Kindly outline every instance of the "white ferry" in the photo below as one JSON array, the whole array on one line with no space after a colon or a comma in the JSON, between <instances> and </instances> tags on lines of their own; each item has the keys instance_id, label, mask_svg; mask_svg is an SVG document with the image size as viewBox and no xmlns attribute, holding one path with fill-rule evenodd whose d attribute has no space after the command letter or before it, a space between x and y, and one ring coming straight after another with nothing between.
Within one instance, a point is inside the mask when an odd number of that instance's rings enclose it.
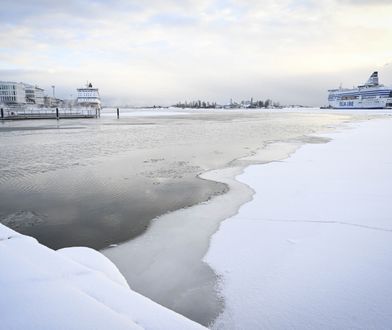
<instances>
[{"instance_id":1,"label":"white ferry","mask_svg":"<svg viewBox=\"0 0 392 330\"><path fill-rule=\"evenodd\" d=\"M379 109L392 108L392 88L379 84L378 72L373 72L369 79L365 84L352 89L341 88L329 90L328 103L329 101L329 107L339 109Z\"/></svg>"},{"instance_id":2,"label":"white ferry","mask_svg":"<svg viewBox=\"0 0 392 330\"><path fill-rule=\"evenodd\" d=\"M77 104L84 107L99 109L101 108L101 101L98 88L93 88L92 83L88 83L87 82L86 87L77 89Z\"/></svg>"}]
</instances>

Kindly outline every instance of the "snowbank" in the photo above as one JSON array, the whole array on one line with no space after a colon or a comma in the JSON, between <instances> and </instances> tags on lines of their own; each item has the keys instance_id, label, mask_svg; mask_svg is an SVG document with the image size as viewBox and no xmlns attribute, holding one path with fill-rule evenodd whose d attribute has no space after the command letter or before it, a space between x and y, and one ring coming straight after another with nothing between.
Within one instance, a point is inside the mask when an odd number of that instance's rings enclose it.
<instances>
[{"instance_id":1,"label":"snowbank","mask_svg":"<svg viewBox=\"0 0 392 330\"><path fill-rule=\"evenodd\" d=\"M110 261L98 252L87 248L70 248L54 251L40 244L33 238L19 234L0 223L0 329L7 329L190 329L202 329L203 327L177 314L130 290L124 278Z\"/></svg>"},{"instance_id":2,"label":"snowbank","mask_svg":"<svg viewBox=\"0 0 392 330\"><path fill-rule=\"evenodd\" d=\"M236 179L249 185L255 192L253 200L241 207L238 214L223 222L219 230L212 238L210 249L204 260L222 277L221 292L225 300L225 309L214 324L217 329L389 329L392 322L392 195L391 182L392 154L390 144L392 137L392 120L376 120L351 126L355 129L327 135L335 140L323 145L305 145L286 161L250 166Z\"/></svg>"}]
</instances>

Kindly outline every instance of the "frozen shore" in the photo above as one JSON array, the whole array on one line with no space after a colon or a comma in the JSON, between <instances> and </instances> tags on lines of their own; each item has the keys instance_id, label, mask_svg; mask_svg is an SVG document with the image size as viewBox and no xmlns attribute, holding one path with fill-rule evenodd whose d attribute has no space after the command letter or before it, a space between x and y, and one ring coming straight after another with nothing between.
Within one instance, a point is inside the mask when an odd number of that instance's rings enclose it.
<instances>
[{"instance_id":1,"label":"frozen shore","mask_svg":"<svg viewBox=\"0 0 392 330\"><path fill-rule=\"evenodd\" d=\"M280 160L286 158L302 144L297 141L270 144L264 148L262 155L255 155L238 159L228 168L206 172L200 176L204 179L215 181L227 184L230 188L227 193L215 197L210 201L163 215L155 219L146 233L130 241L102 251L105 256L118 265L123 275L139 291L161 304L182 314L204 325L210 325L224 309L224 302L221 296L216 292L217 278L215 272L202 260L208 249L210 237L218 230L220 223L237 212L240 206L252 199L253 190L246 185L233 179L243 171L244 166L254 163L261 163Z\"/></svg>"},{"instance_id":2,"label":"frozen shore","mask_svg":"<svg viewBox=\"0 0 392 330\"><path fill-rule=\"evenodd\" d=\"M211 160L219 161L217 170L204 172L200 178L224 183L231 188L226 194L214 196L212 200L162 215L154 220L144 234L129 241L102 251L108 258L113 261L134 289L163 305L180 313L204 325L210 325L223 310L225 301L217 291L217 275L202 259L208 250L210 238L216 231L223 220L237 213L240 206L252 198L253 191L246 185L233 179L247 166L253 164L261 164L285 159L304 143L318 144L328 142L328 138L316 137L309 135L317 132L330 130L348 120L364 119L364 117L329 114L311 113L304 114L295 112L290 114L254 114L253 121L249 121L246 115L236 113L228 127L230 135L242 136L238 139L230 138L221 128L214 138L220 140L215 142L211 139L205 144L205 137L200 137L190 149L195 153L195 161L200 161L201 150L208 150L214 142L216 153ZM254 147L240 151L237 146L245 140ZM221 120L226 120L226 114L222 114ZM206 168L212 168L210 163Z\"/></svg>"},{"instance_id":3,"label":"frozen shore","mask_svg":"<svg viewBox=\"0 0 392 330\"><path fill-rule=\"evenodd\" d=\"M122 111L119 119L110 111L99 119L64 121L28 121L3 123L0 128L1 151L0 164L0 222L23 234L35 237L43 244L54 249L72 246L86 246L99 249L130 240L142 234L149 226L151 220L165 213L200 203L227 189L223 184L198 179L196 175L212 169L223 168L234 159L253 153L264 145L277 140L300 139L304 136L351 119L353 114L304 113L300 112L235 110L227 111L193 111L151 110Z\"/></svg>"},{"instance_id":4,"label":"frozen shore","mask_svg":"<svg viewBox=\"0 0 392 330\"><path fill-rule=\"evenodd\" d=\"M392 239L392 206L391 173L392 155L389 143L392 139L392 119L384 119L351 124L350 129L325 135L333 140L327 144L317 145L306 144L285 161L251 166L235 178L255 191L252 201L242 206L237 214L223 222L211 241L208 253L204 259L220 277L219 291L225 302L225 309L215 322L214 329L388 329L392 323Z\"/></svg>"},{"instance_id":5,"label":"frozen shore","mask_svg":"<svg viewBox=\"0 0 392 330\"><path fill-rule=\"evenodd\" d=\"M200 113L193 111L183 115L151 115L147 120L138 114L116 120L110 118L100 121L82 122L78 121L67 127L54 128L35 124L31 126L9 125L0 130L0 135L5 142L1 162L2 183L0 190L0 221L36 238L54 248L79 245L102 246L114 245L145 232L133 240L103 251L118 267L134 291L206 325L212 323L225 309L225 297L217 291L218 276L210 266L202 260L208 250L211 235L215 233L221 221L236 214L240 206L252 198L253 190L246 185L233 179L247 166L285 159L304 143L323 144L328 138L310 136L316 132L332 130L337 125L352 120L368 118L369 114L309 112L291 111L237 111ZM218 180L232 187L227 195L216 195L213 185L224 186L210 180ZM207 200L210 195L213 199L190 208L182 208L202 200ZM159 217L149 223L154 216L175 209L179 210ZM209 180L200 180L197 175L204 172L201 177Z\"/></svg>"},{"instance_id":6,"label":"frozen shore","mask_svg":"<svg viewBox=\"0 0 392 330\"><path fill-rule=\"evenodd\" d=\"M35 239L20 234L0 224L0 328L9 330L40 329L92 329L96 330L119 329L202 329L203 327L155 303L130 289L124 278L110 261L98 252L88 248L75 247L54 251L38 243Z\"/></svg>"}]
</instances>

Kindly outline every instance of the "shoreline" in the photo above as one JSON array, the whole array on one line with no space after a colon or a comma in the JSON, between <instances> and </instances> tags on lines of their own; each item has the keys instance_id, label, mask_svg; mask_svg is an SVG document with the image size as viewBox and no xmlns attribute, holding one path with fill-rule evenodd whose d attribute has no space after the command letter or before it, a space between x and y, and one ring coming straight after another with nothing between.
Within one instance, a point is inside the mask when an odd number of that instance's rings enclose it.
<instances>
[{"instance_id":1,"label":"shoreline","mask_svg":"<svg viewBox=\"0 0 392 330\"><path fill-rule=\"evenodd\" d=\"M227 185L227 192L221 195L213 196L207 201L181 209L166 213L154 219L145 233L127 242L106 248L100 251L116 265L134 290L146 296L164 306L205 326L211 326L224 309L224 301L217 289L220 278L204 259L209 250L211 237L217 232L222 222L237 214L241 206L252 200L255 191L249 186L236 180L248 166L272 162L281 161L287 158L303 145L297 142L271 142L254 154L231 161L226 168L206 171L198 176L202 179ZM195 233L201 225L205 231L200 234L198 245L189 247L188 243L195 239ZM127 264L123 258L128 258L136 262ZM173 233L180 236L180 240L174 241ZM181 255L177 256L180 249ZM205 214L211 214L211 218Z\"/></svg>"},{"instance_id":2,"label":"shoreline","mask_svg":"<svg viewBox=\"0 0 392 330\"><path fill-rule=\"evenodd\" d=\"M209 249L211 236L216 232L223 221L238 213L240 207L252 199L254 192L251 188L235 179L250 165L281 161L289 157L304 145L315 143L327 143L330 139L306 135L284 141L270 141L266 143L256 151L247 156L232 160L225 167L204 172L198 176L204 179L227 184L230 189L225 194L213 197L210 201L206 202L165 214L153 220L147 231L142 235L128 242L100 251L106 256L117 266L128 281L133 289L169 308L203 325L211 325L224 308L224 301L217 291L218 277L209 265L205 263L204 258ZM345 125L346 121L325 127L322 132L333 131ZM351 117L350 122L359 120ZM204 231L200 233L200 225ZM189 242L194 243L189 248Z\"/></svg>"},{"instance_id":3,"label":"shoreline","mask_svg":"<svg viewBox=\"0 0 392 330\"><path fill-rule=\"evenodd\" d=\"M74 247L57 250L53 250L37 242L34 238L20 234L5 226L0 223L0 261L3 267L0 273L0 281L2 288L0 299L1 308L0 313L2 329L56 329L89 329L93 330L104 329L128 330L155 329L159 330L176 329L205 329L205 328L133 291L128 285L125 279L114 265L98 251L84 247Z\"/></svg>"},{"instance_id":4,"label":"shoreline","mask_svg":"<svg viewBox=\"0 0 392 330\"><path fill-rule=\"evenodd\" d=\"M223 301L215 294L216 276L210 267L201 260L208 250L209 238L218 228L219 223L236 212L239 206L249 200L252 193L248 187L229 179L243 172L241 167L231 167L224 170L215 170L207 172L223 172L224 174L214 181L226 184L230 187L225 194L212 197L209 201L174 211L153 219L147 231L142 235L132 240L101 251L107 257L118 267L133 289L159 303L199 323L206 325L210 324L223 309ZM229 205L224 214L220 215L212 221L205 213L220 199L224 205L233 198L233 194L237 194L236 199L238 204ZM123 256L134 261L131 263L123 263ZM211 180L205 172L201 177L205 180ZM198 217L198 223L193 222L194 217ZM238 189L232 188L238 185Z\"/></svg>"},{"instance_id":5,"label":"shoreline","mask_svg":"<svg viewBox=\"0 0 392 330\"><path fill-rule=\"evenodd\" d=\"M280 110L274 112L270 111L242 111L160 112L152 111L132 112L119 119L103 117L99 120L79 120L52 125L47 121L3 124L0 128L3 156L0 160L0 219L23 234L34 236L44 244L55 249L70 246L81 245L99 249L137 237L149 226L151 219L165 213L203 201L226 189L218 183L203 182L196 176L206 170L224 167L234 159L256 152L262 146L280 139L300 139L301 134L310 134L326 126L350 119L352 114L325 114L315 110L314 114Z\"/></svg>"},{"instance_id":6,"label":"shoreline","mask_svg":"<svg viewBox=\"0 0 392 330\"><path fill-rule=\"evenodd\" d=\"M252 164L266 164L272 162L279 162L306 144L326 143L329 139L312 136L317 133L334 131L348 122L354 122L373 118L378 116L356 116L343 113L341 115L313 113L309 114L298 113L292 114L272 113L264 114L235 114L226 115L216 114L196 114L194 116L172 117L169 122L157 117L144 126L145 120L137 116L135 120L108 123L99 127L105 134L105 127L113 127L116 133L122 127L133 127L135 137L146 139L148 143L136 144L136 157L140 162L139 167L133 165L132 169L136 176L151 179L152 186L156 183L165 183L169 179L178 179L179 184L193 175L192 180L206 180L211 183L211 176L217 175L231 187L226 194L209 196L205 202L164 214L150 221L146 232L132 240L102 252L109 254L120 250L116 264L124 274L133 289L203 324L211 324L224 309L226 303L218 291L219 278L209 265L203 261L211 242L210 238L218 229L224 220L238 213L241 206L253 198L254 191L248 186L236 181L236 177ZM118 176L108 181L93 175L87 182L97 182L101 188L110 187L119 180L129 180L128 175L122 172L114 171ZM113 153L108 146L102 146L108 151L101 156L112 161L104 165L112 170L112 165L120 166L126 159L125 155L112 157ZM175 135L156 146L161 136L142 135L146 130L150 132L160 128L161 133L167 134L176 127ZM28 126L21 130L15 129L16 135L21 132L29 138L36 132L41 136L46 136L47 129L29 131ZM61 186L61 197L74 190L69 178L66 186ZM108 190L106 197L121 196L121 190ZM115 218L110 218L111 225L122 231ZM182 199L184 193L193 194L185 188L177 193ZM41 174L31 176L36 182L40 182ZM187 141L179 143L178 136L186 136ZM85 189L94 190L83 182L78 182ZM53 171L57 176L63 172L61 168ZM77 128L76 134L81 134L84 128ZM216 208L216 200L221 202L220 207ZM27 223L34 222L33 216ZM212 184L220 184L216 181L212 180ZM209 167L215 169L205 172ZM202 174L193 174L196 170ZM47 177L44 171L41 177ZM55 134L63 134L60 130ZM165 155L165 160L159 155ZM76 170L80 168L77 162Z\"/></svg>"},{"instance_id":7,"label":"shoreline","mask_svg":"<svg viewBox=\"0 0 392 330\"><path fill-rule=\"evenodd\" d=\"M38 173L28 176L21 186L11 187L17 189L22 188L26 197L42 196L54 213L50 213L47 222L32 225L33 229L39 231L45 228L64 234L64 225L68 225L70 232L66 233L65 238L83 237L82 241L66 245L85 245L86 240L101 234L105 240L111 235L111 229L124 235L124 224L120 220L129 220L126 213L122 213L124 207L140 207L140 214L145 215L160 203L167 211L169 203L182 203L185 197L194 197L196 192L183 184L187 180L203 180L204 175L194 178L209 169L232 171L240 171L249 164L270 162L287 156L304 143L322 143L328 141L319 138L309 137L317 132L329 131L344 123L375 117L368 114L357 116L345 113L340 114L291 112L195 113L180 116L142 117L123 118L118 121L109 119L99 123L92 121L75 122L78 128L70 130L37 130L29 131L27 127L13 123L14 132L7 130L3 137L5 142L4 159L10 164L11 176L23 171L37 159L35 152L41 152L41 145L36 146L31 142L37 139L48 153L40 153L40 162L35 169ZM233 189L226 194L215 196L212 200L170 213L166 212L156 220L154 216L149 217L147 232L104 252L110 254L129 246L124 253L119 253L116 264L124 274L133 289L170 308L178 311L204 324L210 324L222 310L224 302L216 292L217 275L202 260L210 244L210 236L216 231L220 221L236 213L240 205L231 206ZM222 201L222 209L228 212L219 217L220 211L211 206L217 199ZM77 211L79 206L86 211L85 216L90 222L81 223L82 218ZM210 209L193 214L194 208L202 205ZM239 197L244 203L249 197L249 190ZM64 141L68 142L63 149L53 148L53 143L63 145ZM119 240L105 242L104 246L117 245ZM34 215L22 213L20 218L27 214L31 223L35 221ZM161 221L170 218L174 214L181 214L175 220ZM10 191L2 185L4 196L9 196ZM21 197L13 199L19 208ZM52 240L58 242L59 236L50 235ZM178 190L174 190L170 182L176 182ZM56 165L51 173L47 164ZM36 200L32 199L30 204L37 208ZM258 157L258 151L263 153L266 158ZM101 138L97 141L95 133L99 133ZM22 156L13 162L14 155ZM125 225L133 227L133 223L129 221ZM81 140L91 144L80 145ZM47 201L54 197L55 204ZM58 159L58 164L48 163ZM27 150L19 147L28 146Z\"/></svg>"},{"instance_id":8,"label":"shoreline","mask_svg":"<svg viewBox=\"0 0 392 330\"><path fill-rule=\"evenodd\" d=\"M345 313L345 307L350 310L349 316L340 315L340 321L336 320L337 311L329 312L328 302L318 301L303 305L304 295L308 296L314 293L316 297L308 299L317 299L317 290L325 294L322 284L318 280L318 276L325 280L328 289L330 278L317 272L311 280L306 272L312 273L312 269L322 255L312 254L312 249L302 253L313 257L307 266L307 256L299 257L292 250L310 235L305 226L313 227L320 223L330 227L336 224L348 225L348 235L352 235L350 228L361 230L370 230L385 236L385 231L390 232L392 224L381 221L381 225L370 225L366 223L329 219L325 220L308 218L291 220L271 219L264 219L266 225L258 224L258 218L273 215L268 209L276 210L285 209L290 201L285 196L281 202L276 192L280 188L273 188L271 192L265 186L271 187L271 181L285 189L290 186L279 183L279 177L270 177L265 184L257 181L258 173L265 171L260 163L248 166L238 177L238 182L249 186L254 192L252 200L241 208L235 215L221 222L218 230L211 238L209 250L203 259L216 273L218 278L217 290L228 305L211 326L215 329L234 329L238 327L253 328L285 328L289 327L300 328L330 327L332 323L338 328L354 327L367 323L369 327L374 324L385 325L384 318L388 319L387 295L382 296L371 295L368 309L373 310L381 308L383 316L377 317L374 313L368 312L369 316L359 316L358 309L349 306L362 303L351 302L348 307L338 291L347 289L352 296L357 288L351 286L350 281L366 280L366 276L345 273L341 275L346 283L346 287L337 286L337 300L330 302L344 305L339 311ZM333 132L317 134L320 138L330 138L339 144L339 134L350 135L349 130L356 130L367 126L366 122L353 122L338 127ZM381 263L375 271L368 265L366 271L370 277L378 277L381 282L388 283L388 273L386 261L378 261L377 255L368 255L368 261ZM349 258L357 258L355 267L365 267L360 253L352 252L353 248L349 248ZM309 145L305 144L301 146L301 154L308 154L311 158L317 151ZM369 293L365 286L358 295L358 299L364 304L369 298ZM267 211L263 213L262 198L259 189L264 186L261 194L273 194L274 197L266 198ZM369 125L380 121L384 122L392 119L384 117L370 120ZM275 165L271 163L267 164L268 168L284 167L286 162ZM302 278L307 278L315 292L306 289L307 285ZM303 221L303 231L293 230L294 226L300 226ZM281 232L273 233L272 226L279 226ZM310 309L318 303L312 314L308 315ZM288 157L287 163L292 163L292 157ZM384 239L384 249L389 249ZM324 265L318 265L320 270L324 270ZM268 235L276 236L275 242ZM289 259L292 255L297 258L293 261ZM289 215L290 211L283 211L281 213ZM332 272L331 277L340 276ZM298 159L298 154L294 153L293 157ZM317 239L314 244L318 250ZM331 248L327 245L325 253ZM290 210L295 206L289 204ZM313 191L305 191L311 195ZM273 203L277 206L268 207ZM262 233L263 227L267 233ZM225 258L226 253L231 258ZM342 270L339 265L335 268ZM266 178L268 174L261 176ZM254 218L248 214L254 214ZM267 242L258 244L264 240Z\"/></svg>"}]
</instances>

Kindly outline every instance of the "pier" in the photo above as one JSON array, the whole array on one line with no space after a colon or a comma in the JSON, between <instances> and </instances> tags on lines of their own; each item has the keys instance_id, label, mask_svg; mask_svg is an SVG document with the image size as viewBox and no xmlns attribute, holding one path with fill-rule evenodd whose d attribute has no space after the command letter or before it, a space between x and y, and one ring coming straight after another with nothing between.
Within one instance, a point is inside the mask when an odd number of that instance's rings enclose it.
<instances>
[{"instance_id":1,"label":"pier","mask_svg":"<svg viewBox=\"0 0 392 330\"><path fill-rule=\"evenodd\" d=\"M5 107L0 108L0 120L20 120L43 119L67 119L90 118L98 118L100 115L100 110L91 108L45 108L29 109L23 108Z\"/></svg>"}]
</instances>

